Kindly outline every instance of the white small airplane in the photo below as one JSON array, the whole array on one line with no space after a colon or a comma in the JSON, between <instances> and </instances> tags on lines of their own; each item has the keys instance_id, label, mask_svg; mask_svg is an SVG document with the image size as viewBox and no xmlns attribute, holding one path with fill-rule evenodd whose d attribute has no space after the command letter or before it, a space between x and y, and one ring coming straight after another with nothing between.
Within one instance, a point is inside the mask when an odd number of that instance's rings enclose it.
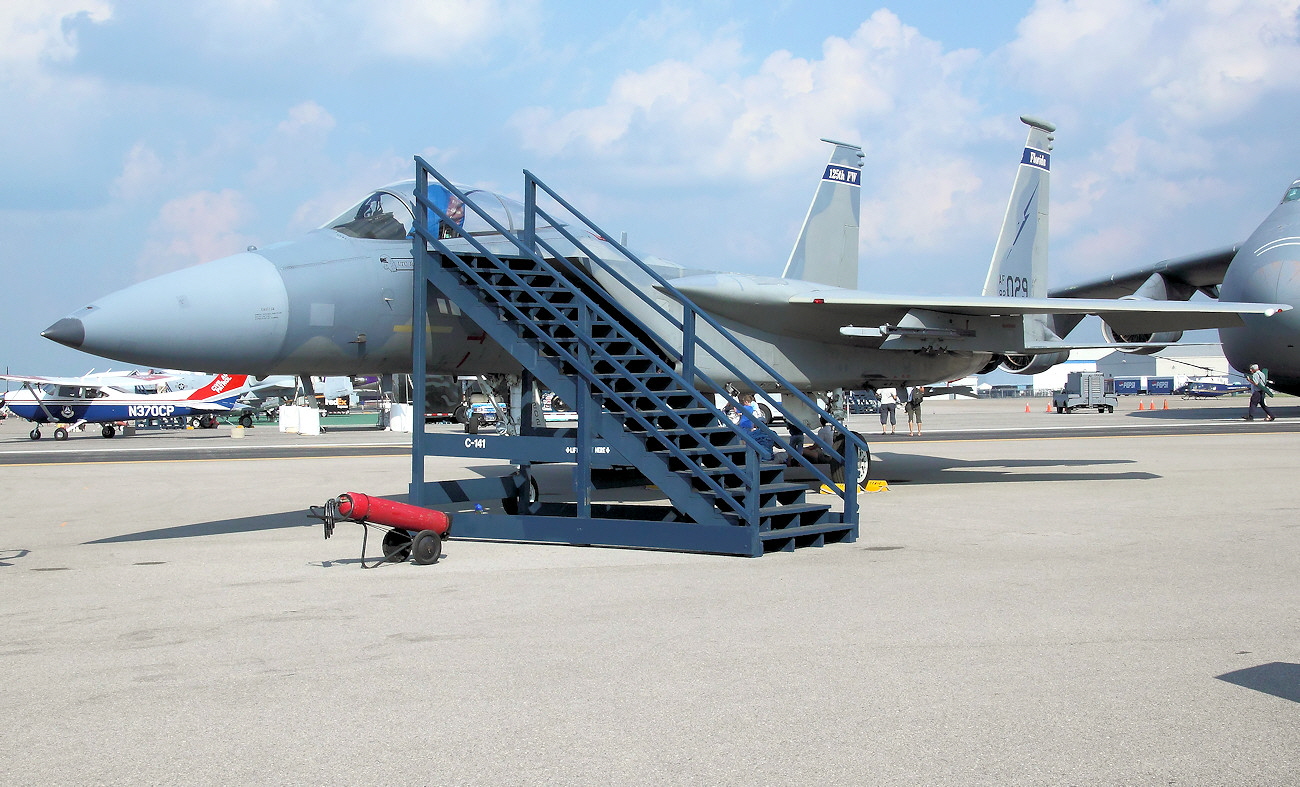
<instances>
[{"instance_id":1,"label":"white small airplane","mask_svg":"<svg viewBox=\"0 0 1300 787\"><path fill-rule=\"evenodd\" d=\"M89 423L102 423L102 437L111 438L116 434L115 423L133 419L199 416L205 427L215 426L215 413L231 411L241 396L250 390L248 375L222 375L214 376L205 386L193 391L167 391L160 393L145 393L131 383L122 384L123 380L139 381L139 377L115 376L114 384L105 384L105 376L71 377L46 377L11 375L0 375L0 379L15 381L24 385L22 390L6 393L3 402L12 413L36 424L29 434L33 441L41 438L40 424L59 424L53 433L56 440L66 440L70 429ZM145 386L163 381L148 379Z\"/></svg>"}]
</instances>

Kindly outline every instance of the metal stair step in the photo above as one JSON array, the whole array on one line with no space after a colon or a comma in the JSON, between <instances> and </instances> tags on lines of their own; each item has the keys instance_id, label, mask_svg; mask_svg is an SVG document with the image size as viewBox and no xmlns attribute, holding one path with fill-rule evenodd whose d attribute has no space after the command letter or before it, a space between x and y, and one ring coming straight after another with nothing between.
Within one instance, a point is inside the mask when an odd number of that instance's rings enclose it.
<instances>
[{"instance_id":1,"label":"metal stair step","mask_svg":"<svg viewBox=\"0 0 1300 787\"><path fill-rule=\"evenodd\" d=\"M852 525L842 522L824 522L822 523L770 530L760 531L758 535L761 541L784 539L850 530Z\"/></svg>"}]
</instances>

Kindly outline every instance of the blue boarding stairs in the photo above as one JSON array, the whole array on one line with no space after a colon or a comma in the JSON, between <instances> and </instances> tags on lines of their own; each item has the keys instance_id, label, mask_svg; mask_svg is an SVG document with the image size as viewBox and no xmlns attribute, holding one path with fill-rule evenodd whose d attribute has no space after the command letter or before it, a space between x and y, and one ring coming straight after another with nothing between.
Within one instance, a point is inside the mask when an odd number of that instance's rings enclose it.
<instances>
[{"instance_id":1,"label":"blue boarding stairs","mask_svg":"<svg viewBox=\"0 0 1300 787\"><path fill-rule=\"evenodd\" d=\"M414 276L413 362L414 402L424 401L426 311L432 289L449 299L520 363L526 373L577 410L577 427L560 437L529 435L468 439L461 435L426 433L418 424L413 440L410 502L422 506L459 499L452 483L425 480L425 455L464 455L467 444L520 465L506 489L506 512L458 516L451 535L460 538L634 547L753 556L857 539L858 529L857 485L841 481L858 478L859 462L869 462L868 447L860 437L788 382L658 273L525 170L523 229L514 232L417 156L416 219L413 234ZM830 438L798 420L781 401L769 402L785 419L788 436L759 421L752 432L731 421L723 410L740 407L735 390L760 390L738 365L759 369L782 390L783 400L797 399L829 426ZM592 473L601 459L635 467L666 498L666 504L600 504L592 501ZM528 495L530 465L550 461L575 462L572 502L544 503ZM492 228L490 235L446 230L464 226L447 215L448 194ZM813 502L808 499L809 484L786 480L787 467L773 452L834 491ZM620 303L597 279L617 282L643 301L637 310ZM706 358L714 369L725 369L733 390L704 373L697 361ZM537 203L540 192L572 218L564 223ZM656 290L680 304L680 315L655 300ZM822 463L806 458L803 448L812 447ZM654 327L633 312L653 315ZM702 341L698 331L707 324L709 341Z\"/></svg>"}]
</instances>

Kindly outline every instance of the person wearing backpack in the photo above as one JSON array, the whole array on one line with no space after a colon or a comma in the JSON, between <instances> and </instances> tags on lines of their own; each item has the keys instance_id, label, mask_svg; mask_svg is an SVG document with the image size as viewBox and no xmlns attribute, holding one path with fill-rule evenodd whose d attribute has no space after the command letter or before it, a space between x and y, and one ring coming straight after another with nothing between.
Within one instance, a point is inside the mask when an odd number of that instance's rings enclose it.
<instances>
[{"instance_id":1,"label":"person wearing backpack","mask_svg":"<svg viewBox=\"0 0 1300 787\"><path fill-rule=\"evenodd\" d=\"M1254 420L1254 413L1257 405L1261 408L1267 421L1276 420L1265 402L1265 397L1273 394L1268 387L1267 371L1263 370L1256 364L1251 364L1247 378L1251 391L1248 414L1242 418L1249 421Z\"/></svg>"},{"instance_id":2,"label":"person wearing backpack","mask_svg":"<svg viewBox=\"0 0 1300 787\"><path fill-rule=\"evenodd\" d=\"M921 406L925 393L925 386L917 386L909 389L907 402L903 405L908 419L909 436L913 435L913 422L915 422L915 436L920 436L922 428Z\"/></svg>"}]
</instances>

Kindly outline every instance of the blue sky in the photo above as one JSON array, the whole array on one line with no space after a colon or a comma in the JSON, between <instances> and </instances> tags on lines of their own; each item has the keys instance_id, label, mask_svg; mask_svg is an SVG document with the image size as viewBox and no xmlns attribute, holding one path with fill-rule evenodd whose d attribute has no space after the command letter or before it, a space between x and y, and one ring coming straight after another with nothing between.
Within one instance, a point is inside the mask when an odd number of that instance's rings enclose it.
<instances>
[{"instance_id":1,"label":"blue sky","mask_svg":"<svg viewBox=\"0 0 1300 787\"><path fill-rule=\"evenodd\" d=\"M51 0L0 7L0 268L6 284L0 302L5 338L0 364L21 373L78 373L112 365L39 339L39 330L101 295L152 275L292 237L324 222L375 186L409 176L416 153L461 182L518 194L527 167L611 231L627 231L632 246L691 266L779 275L827 155L821 136L859 143L865 149L861 287L896 293L970 294L981 286L1025 136L1019 114L1040 116L1059 125L1052 164L1052 285L1244 240L1300 172L1300 0L1048 0L994 3L732 2L728 0L597 4L548 0L394 0L360 3L319 0L196 0L192 2Z\"/></svg>"}]
</instances>

